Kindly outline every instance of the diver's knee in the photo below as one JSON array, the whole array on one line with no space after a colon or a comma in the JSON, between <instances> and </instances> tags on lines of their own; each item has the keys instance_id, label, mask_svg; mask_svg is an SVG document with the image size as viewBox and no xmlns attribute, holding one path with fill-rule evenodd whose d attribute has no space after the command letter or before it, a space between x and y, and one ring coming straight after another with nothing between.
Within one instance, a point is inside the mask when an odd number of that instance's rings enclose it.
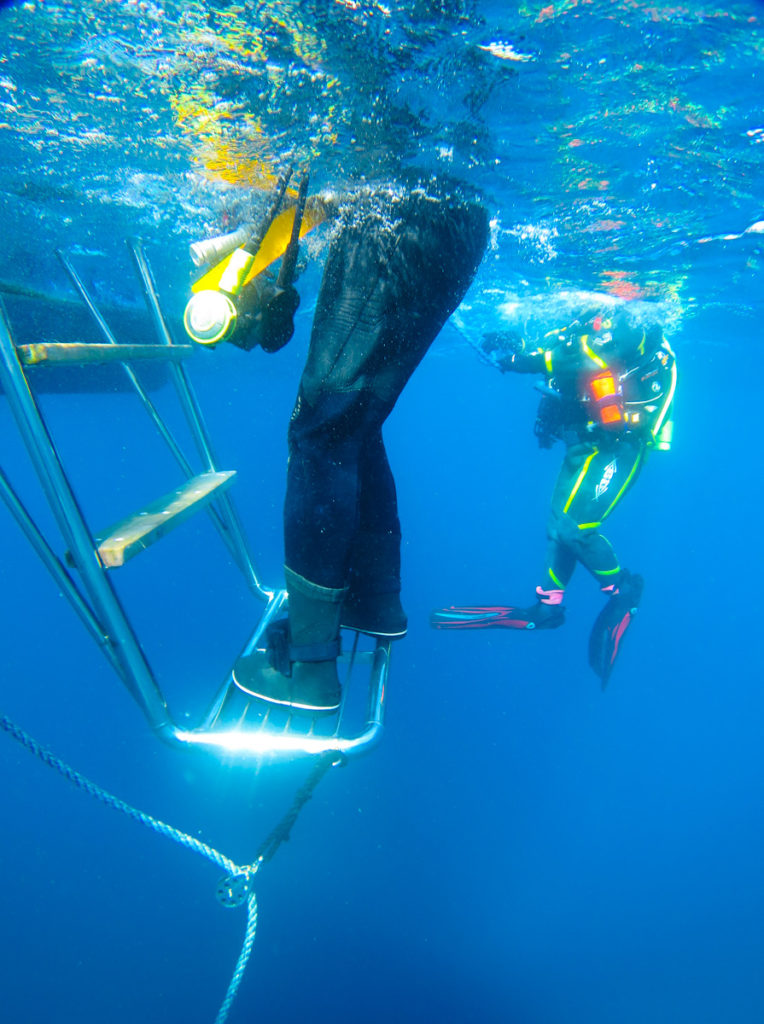
<instances>
[{"instance_id":1,"label":"diver's knee","mask_svg":"<svg viewBox=\"0 0 764 1024\"><path fill-rule=\"evenodd\" d=\"M562 514L556 518L555 527L555 538L558 543L574 551L579 559L591 546L600 543L601 537L595 525L581 524L567 514Z\"/></svg>"},{"instance_id":2,"label":"diver's knee","mask_svg":"<svg viewBox=\"0 0 764 1024\"><path fill-rule=\"evenodd\" d=\"M576 547L581 541L581 530L578 523L565 513L552 513L547 523L547 536L550 541L555 542L565 547Z\"/></svg>"}]
</instances>

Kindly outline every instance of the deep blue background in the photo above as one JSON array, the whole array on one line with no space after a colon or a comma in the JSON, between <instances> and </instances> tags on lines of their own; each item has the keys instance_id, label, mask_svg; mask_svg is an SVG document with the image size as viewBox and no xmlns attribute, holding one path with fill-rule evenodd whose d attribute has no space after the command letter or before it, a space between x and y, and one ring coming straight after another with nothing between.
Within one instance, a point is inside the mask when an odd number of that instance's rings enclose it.
<instances>
[{"instance_id":1,"label":"deep blue background","mask_svg":"<svg viewBox=\"0 0 764 1024\"><path fill-rule=\"evenodd\" d=\"M658 1021L754 1023L762 1017L761 723L758 508L755 447L761 384L753 378L740 387L719 335L744 335L750 324L706 315L673 340L681 359L676 442L673 453L654 456L608 531L625 563L646 575L645 599L607 693L586 667L586 639L601 598L584 573L570 587L566 629L547 634L439 634L428 629L428 611L439 603L528 600L543 553L545 508L561 451L539 452L531 433L535 397L527 379L504 377L479 362L448 327L406 390L386 429L405 529L404 574L411 633L394 651L385 742L372 756L330 773L258 885L261 919L254 956L231 1020L439 1020L560 1024ZM0 970L8 1021L213 1020L241 945L244 913L222 909L214 899L216 868L85 797L8 740L0 745L4 778L1 910L7 949ZM159 746L9 521L1 538L3 586L15 595L6 610L5 710L63 757L121 797L245 862L285 809L304 768L239 768ZM175 709L203 707L247 633L255 609L210 528L200 516L125 568L118 582ZM238 501L267 577L278 578L285 423L306 341L307 301L295 343L279 357L199 352L191 367L225 466L241 466ZM47 396L45 408L88 510L158 493L174 476L125 396ZM11 465L24 484L23 459L15 452Z\"/></svg>"},{"instance_id":2,"label":"deep blue background","mask_svg":"<svg viewBox=\"0 0 764 1024\"><path fill-rule=\"evenodd\" d=\"M492 245L463 315L442 332L385 428L405 527L404 592L411 633L393 651L385 742L370 756L330 773L257 883L261 914L255 950L230 1022L442 1021L449 1024L757 1024L764 1019L761 460L762 232L761 171L764 135L761 0L663 6L628 0L356 4L296 2L38 0L0 6L0 291L28 286L60 298L69 287L53 252L64 245L100 302L131 306L136 298L122 237L144 234L163 299L176 318L189 289L188 242L255 214L262 173L298 156L311 164L312 188L339 187L412 168L463 178L483 195L493 218ZM0 736L0 1022L211 1024L222 1000L244 936L244 912L223 909L214 898L219 871L200 858L88 798L9 739ZM564 291L620 291L658 301L680 363L674 450L654 456L607 528L624 564L646 577L645 598L606 694L586 664L586 639L602 598L583 572L570 587L566 628L543 634L437 634L428 627L429 610L448 603L530 602L542 564L547 504L562 451L540 452L531 433L537 398L529 378L502 377L469 347L487 331L517 326L511 316L553 319ZM5 512L0 508L3 667L1 710L107 790L246 863L287 808L307 766L245 767L160 745ZM177 719L194 724L227 674L259 611L203 514L113 576ZM225 348L196 354L190 367L223 467L238 469L235 497L266 581L280 584L286 434L320 273L311 245L296 339L277 357ZM43 395L42 406L94 531L179 485L179 473L128 394ZM41 524L56 536L2 399L0 462ZM34 331L57 333L56 312ZM155 399L172 410L168 386Z\"/></svg>"}]
</instances>

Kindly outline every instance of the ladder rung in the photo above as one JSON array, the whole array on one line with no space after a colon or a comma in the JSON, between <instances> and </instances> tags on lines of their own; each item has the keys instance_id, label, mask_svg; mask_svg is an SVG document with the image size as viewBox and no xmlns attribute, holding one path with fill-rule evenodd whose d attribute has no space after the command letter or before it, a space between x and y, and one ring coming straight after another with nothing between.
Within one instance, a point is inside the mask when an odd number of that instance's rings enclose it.
<instances>
[{"instance_id":1,"label":"ladder rung","mask_svg":"<svg viewBox=\"0 0 764 1024\"><path fill-rule=\"evenodd\" d=\"M105 533L96 537L95 544L105 568L116 568L160 538L214 498L217 491L230 485L235 477L235 471L206 472L190 479L187 483L128 518L117 524Z\"/></svg>"},{"instance_id":2,"label":"ladder rung","mask_svg":"<svg viewBox=\"0 0 764 1024\"><path fill-rule=\"evenodd\" d=\"M36 343L16 346L16 354L23 365L60 364L64 363L77 365L98 364L113 362L131 362L137 360L155 359L167 361L179 361L189 356L193 351L194 347L190 345L75 343Z\"/></svg>"}]
</instances>

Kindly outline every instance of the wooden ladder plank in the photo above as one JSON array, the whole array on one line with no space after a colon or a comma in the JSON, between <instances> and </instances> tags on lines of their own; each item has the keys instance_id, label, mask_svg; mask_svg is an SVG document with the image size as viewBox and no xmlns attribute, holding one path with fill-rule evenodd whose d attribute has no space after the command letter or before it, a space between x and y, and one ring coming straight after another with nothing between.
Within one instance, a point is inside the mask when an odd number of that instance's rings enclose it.
<instances>
[{"instance_id":1,"label":"wooden ladder plank","mask_svg":"<svg viewBox=\"0 0 764 1024\"><path fill-rule=\"evenodd\" d=\"M28 366L42 364L55 365L64 364L77 365L100 364L112 362L128 362L151 359L177 362L191 355L195 348L191 345L127 344L52 343L35 343L16 346L16 353L21 363Z\"/></svg>"},{"instance_id":2,"label":"wooden ladder plank","mask_svg":"<svg viewBox=\"0 0 764 1024\"><path fill-rule=\"evenodd\" d=\"M121 521L104 533L97 536L95 541L98 552L105 568L117 568L166 534L196 511L214 499L218 492L230 486L235 476L235 471L221 471L200 474L132 516Z\"/></svg>"}]
</instances>

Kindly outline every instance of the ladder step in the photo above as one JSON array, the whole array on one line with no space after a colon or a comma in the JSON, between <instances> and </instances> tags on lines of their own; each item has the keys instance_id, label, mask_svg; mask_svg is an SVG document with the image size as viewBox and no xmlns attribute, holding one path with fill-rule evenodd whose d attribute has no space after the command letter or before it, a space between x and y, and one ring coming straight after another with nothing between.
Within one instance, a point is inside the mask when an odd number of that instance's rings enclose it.
<instances>
[{"instance_id":1,"label":"ladder step","mask_svg":"<svg viewBox=\"0 0 764 1024\"><path fill-rule=\"evenodd\" d=\"M36 343L16 346L16 354L23 365L54 364L86 365L113 362L129 362L149 359L169 361L179 361L190 356L194 349L193 345L125 344L93 343Z\"/></svg>"},{"instance_id":2,"label":"ladder step","mask_svg":"<svg viewBox=\"0 0 764 1024\"><path fill-rule=\"evenodd\" d=\"M130 517L117 524L105 533L96 537L95 544L105 568L117 568L139 553L216 497L216 493L230 485L236 475L235 470L203 473L191 479L177 489Z\"/></svg>"}]
</instances>

